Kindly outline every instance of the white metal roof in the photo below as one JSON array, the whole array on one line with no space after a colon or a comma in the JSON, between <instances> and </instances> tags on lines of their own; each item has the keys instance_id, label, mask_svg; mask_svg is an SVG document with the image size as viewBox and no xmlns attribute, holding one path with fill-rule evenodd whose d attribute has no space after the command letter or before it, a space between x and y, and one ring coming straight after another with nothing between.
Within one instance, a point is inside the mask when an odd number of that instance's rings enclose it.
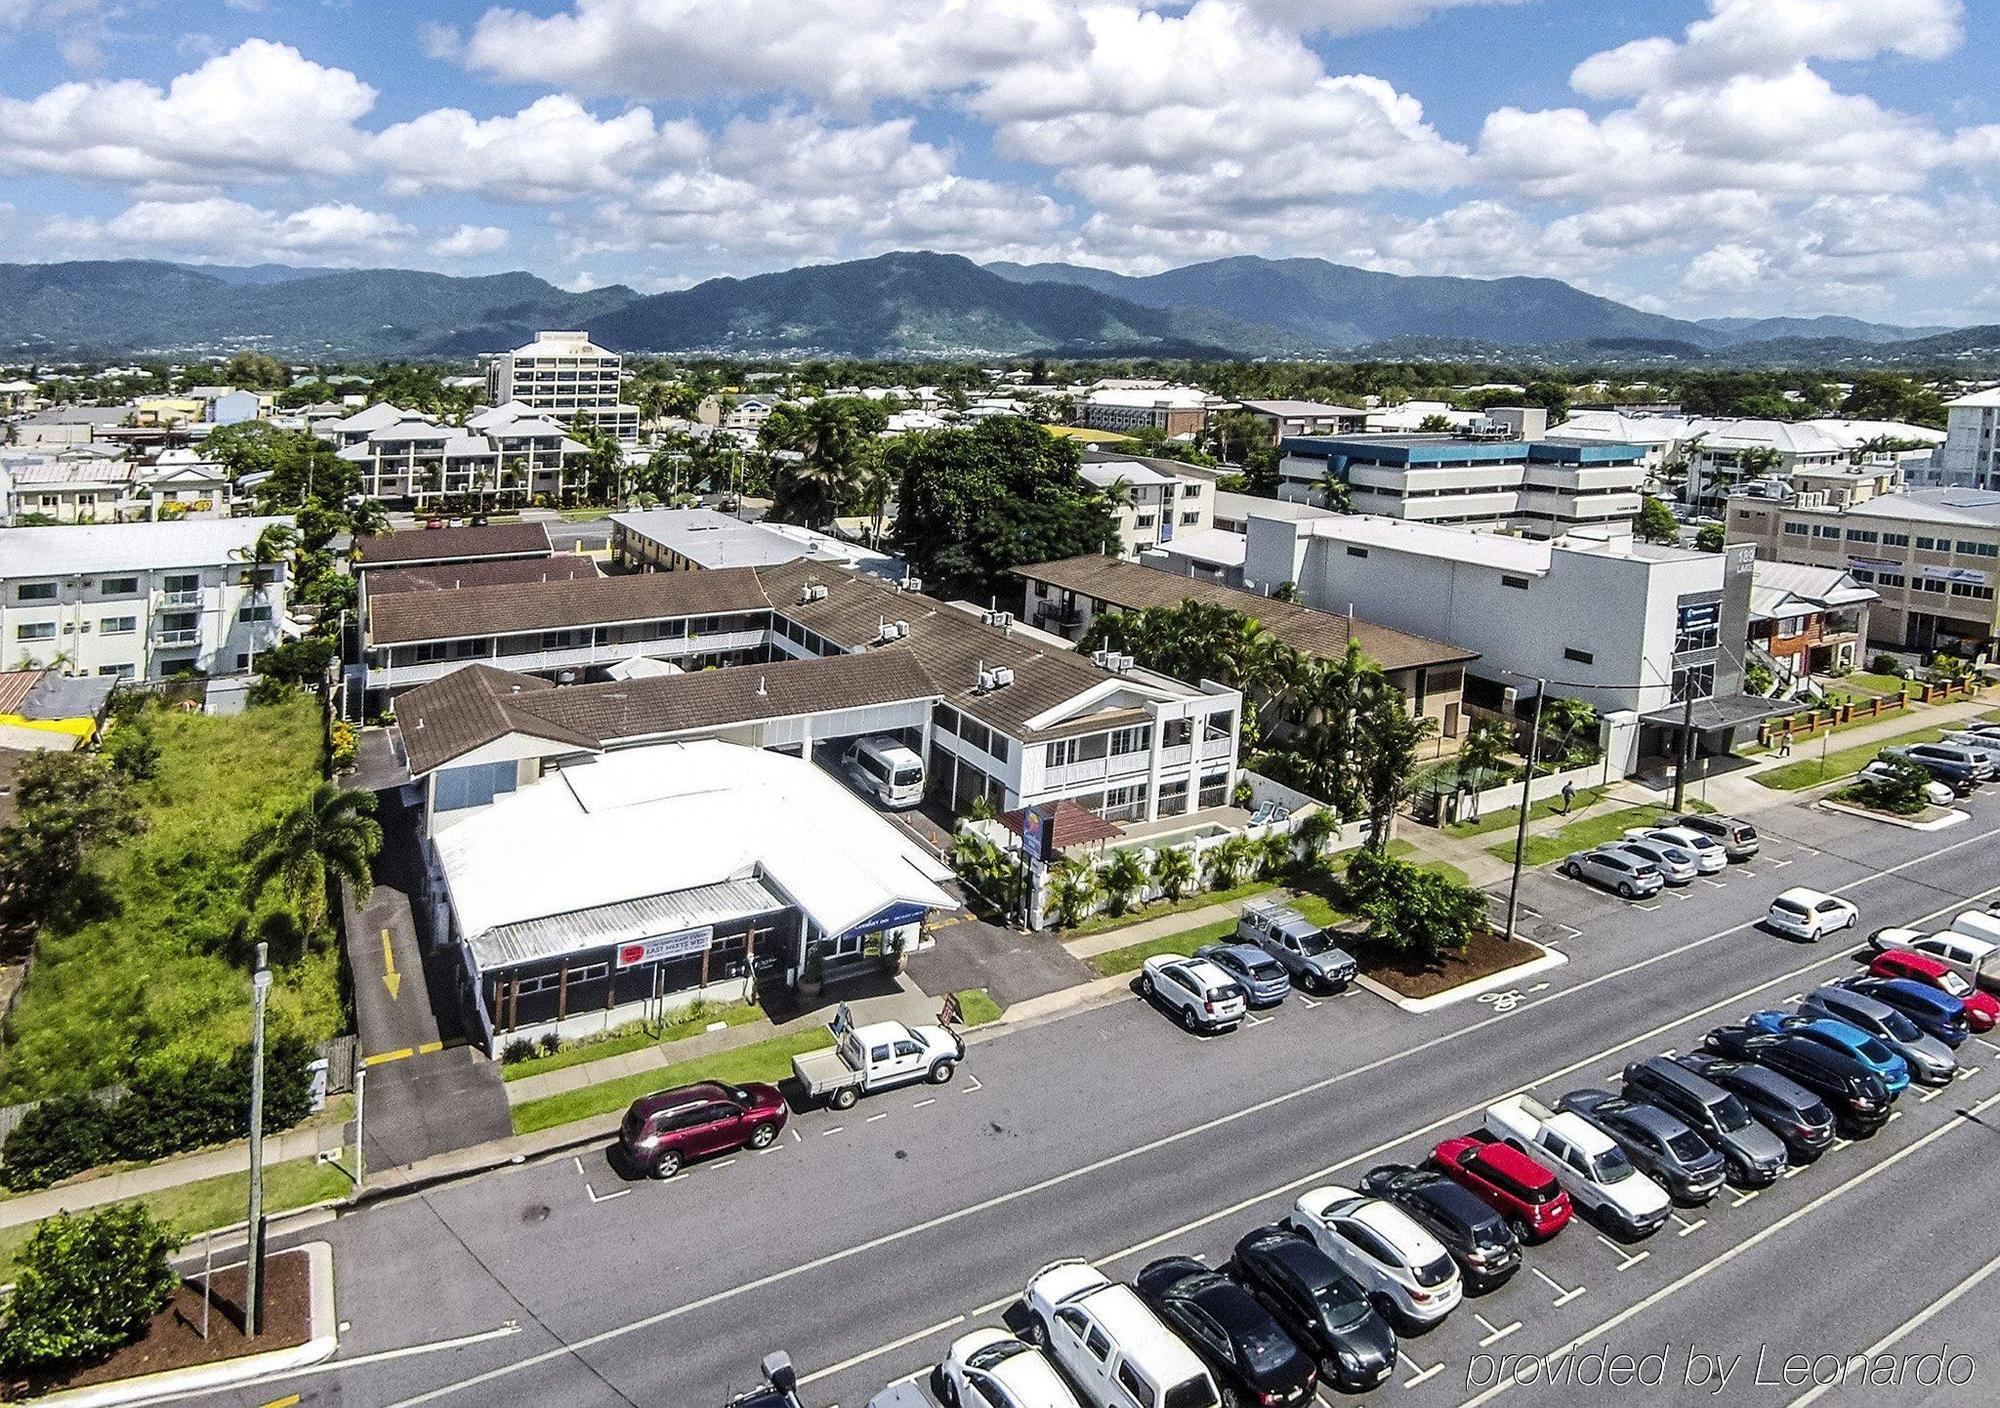
<instances>
[{"instance_id":1,"label":"white metal roof","mask_svg":"<svg viewBox=\"0 0 2000 1408\"><path fill-rule=\"evenodd\" d=\"M1169 485L1178 482L1174 476L1139 462L1138 461L1091 461L1080 466L1080 474L1086 481L1100 488L1108 488L1121 481L1131 485Z\"/></svg>"},{"instance_id":2,"label":"white metal roof","mask_svg":"<svg viewBox=\"0 0 2000 1408\"><path fill-rule=\"evenodd\" d=\"M94 574L98 572L209 567L239 561L266 527L293 521L285 517L261 517L0 529L0 578L44 578Z\"/></svg>"},{"instance_id":3,"label":"white metal roof","mask_svg":"<svg viewBox=\"0 0 2000 1408\"><path fill-rule=\"evenodd\" d=\"M805 760L715 740L621 750L573 765L497 801L441 833L436 845L462 932L471 940L500 927L756 878L791 899L827 931L842 932L896 903L950 909L957 905L941 887L950 871L831 776Z\"/></svg>"},{"instance_id":4,"label":"white metal roof","mask_svg":"<svg viewBox=\"0 0 2000 1408\"><path fill-rule=\"evenodd\" d=\"M1377 547L1511 571L1542 575L1549 570L1552 543L1489 533L1479 533L1413 521L1369 515L1338 515L1299 523L1297 531L1356 545Z\"/></svg>"}]
</instances>

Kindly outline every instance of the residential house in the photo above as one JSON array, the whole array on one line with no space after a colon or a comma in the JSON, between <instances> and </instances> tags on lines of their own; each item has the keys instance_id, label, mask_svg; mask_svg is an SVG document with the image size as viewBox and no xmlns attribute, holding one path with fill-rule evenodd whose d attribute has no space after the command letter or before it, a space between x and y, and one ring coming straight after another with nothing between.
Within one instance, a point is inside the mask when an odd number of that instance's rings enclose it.
<instances>
[{"instance_id":1,"label":"residential house","mask_svg":"<svg viewBox=\"0 0 2000 1408\"><path fill-rule=\"evenodd\" d=\"M1749 613L1749 636L1753 660L1762 659L1781 687L1804 686L1816 675L1843 671L1861 666L1870 604L1880 599L1878 593L1839 567L1818 567L1759 560L1755 563Z\"/></svg>"},{"instance_id":2,"label":"residential house","mask_svg":"<svg viewBox=\"0 0 2000 1408\"><path fill-rule=\"evenodd\" d=\"M132 513L138 468L121 457L72 451L53 456L22 456L0 453L0 475L5 481L5 501L0 506L0 522L17 523L24 519L68 523L118 522Z\"/></svg>"},{"instance_id":3,"label":"residential house","mask_svg":"<svg viewBox=\"0 0 2000 1408\"><path fill-rule=\"evenodd\" d=\"M1209 530L1213 521L1214 480L1166 460L1137 458L1088 453L1080 470L1085 481L1109 497L1118 534L1117 554L1134 560L1144 551L1174 542L1177 536Z\"/></svg>"}]
</instances>

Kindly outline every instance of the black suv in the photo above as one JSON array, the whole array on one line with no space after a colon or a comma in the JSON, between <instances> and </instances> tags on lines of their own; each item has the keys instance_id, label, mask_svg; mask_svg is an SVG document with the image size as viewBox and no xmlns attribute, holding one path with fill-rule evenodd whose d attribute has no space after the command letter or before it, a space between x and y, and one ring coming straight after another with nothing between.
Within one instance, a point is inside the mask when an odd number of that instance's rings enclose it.
<instances>
[{"instance_id":1,"label":"black suv","mask_svg":"<svg viewBox=\"0 0 2000 1408\"><path fill-rule=\"evenodd\" d=\"M1890 1118L1892 1098L1883 1080L1858 1059L1818 1041L1794 1032L1765 1033L1737 1025L1714 1029L1705 1040L1710 1050L1732 1059L1750 1061L1785 1076L1819 1096L1833 1112L1838 1129L1851 1137L1864 1137L1878 1131Z\"/></svg>"},{"instance_id":2,"label":"black suv","mask_svg":"<svg viewBox=\"0 0 2000 1408\"><path fill-rule=\"evenodd\" d=\"M1463 1187L1433 1170L1392 1163L1371 1168L1359 1184L1360 1190L1396 1204L1436 1236L1459 1265L1468 1291L1477 1295L1505 1283L1521 1266L1520 1242L1505 1217Z\"/></svg>"},{"instance_id":3,"label":"black suv","mask_svg":"<svg viewBox=\"0 0 2000 1408\"><path fill-rule=\"evenodd\" d=\"M1697 1133L1672 1114L1655 1106L1617 1097L1602 1089L1581 1089L1567 1093L1557 1102L1557 1110L1576 1113L1605 1133L1624 1150L1633 1165L1666 1188L1677 1203L1704 1204L1722 1188L1727 1171L1725 1159Z\"/></svg>"},{"instance_id":4,"label":"black suv","mask_svg":"<svg viewBox=\"0 0 2000 1408\"><path fill-rule=\"evenodd\" d=\"M1760 1186L1774 1182L1787 1165L1783 1141L1756 1121L1739 1098L1662 1055L1629 1064L1624 1074L1626 1098L1662 1108L1688 1125L1725 1157L1730 1178L1741 1185Z\"/></svg>"},{"instance_id":5,"label":"black suv","mask_svg":"<svg viewBox=\"0 0 2000 1408\"><path fill-rule=\"evenodd\" d=\"M1398 1344L1394 1328L1374 1309L1364 1289L1312 1243L1282 1226L1264 1226L1245 1235L1236 1245L1228 1272L1264 1306L1295 1341L1321 1359L1325 1376L1344 1392L1364 1392L1387 1380L1397 1364Z\"/></svg>"},{"instance_id":6,"label":"black suv","mask_svg":"<svg viewBox=\"0 0 2000 1408\"><path fill-rule=\"evenodd\" d=\"M1303 1402L1313 1396L1318 1377L1312 1356L1302 1350L1269 1313L1245 1288L1190 1257L1174 1256L1154 1261L1142 1269L1133 1282L1138 1294L1219 1375L1220 1379L1251 1403Z\"/></svg>"},{"instance_id":7,"label":"black suv","mask_svg":"<svg viewBox=\"0 0 2000 1408\"><path fill-rule=\"evenodd\" d=\"M1777 1071L1760 1065L1730 1060L1705 1051L1676 1056L1679 1065L1738 1096L1757 1120L1772 1130L1785 1144L1790 1162L1806 1163L1825 1151L1834 1138L1834 1116L1824 1101L1813 1091Z\"/></svg>"}]
</instances>

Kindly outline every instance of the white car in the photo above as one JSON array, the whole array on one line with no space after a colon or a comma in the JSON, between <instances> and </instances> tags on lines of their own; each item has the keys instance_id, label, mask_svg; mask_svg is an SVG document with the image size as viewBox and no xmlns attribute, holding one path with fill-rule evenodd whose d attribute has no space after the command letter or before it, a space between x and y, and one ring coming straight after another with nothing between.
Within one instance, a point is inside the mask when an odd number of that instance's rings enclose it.
<instances>
[{"instance_id":1,"label":"white car","mask_svg":"<svg viewBox=\"0 0 2000 1408\"><path fill-rule=\"evenodd\" d=\"M1043 1268L1029 1281L1023 1299L1031 1320L1030 1335L1041 1343L1093 1408L1220 1408L1220 1394L1204 1363L1152 1313L1129 1285L1113 1282L1085 1261L1066 1258Z\"/></svg>"},{"instance_id":2,"label":"white car","mask_svg":"<svg viewBox=\"0 0 2000 1408\"><path fill-rule=\"evenodd\" d=\"M1846 900L1804 887L1795 887L1782 893L1771 902L1765 920L1767 926L1782 934L1815 942L1829 934L1851 927L1858 923L1858 909Z\"/></svg>"},{"instance_id":3,"label":"white car","mask_svg":"<svg viewBox=\"0 0 2000 1408\"><path fill-rule=\"evenodd\" d=\"M1140 993L1177 1013L1183 1026L1192 1032L1210 1032L1233 1029L1247 1016L1247 995L1241 985L1218 965L1206 959L1159 955L1145 960L1139 981Z\"/></svg>"},{"instance_id":4,"label":"white car","mask_svg":"<svg viewBox=\"0 0 2000 1408\"><path fill-rule=\"evenodd\" d=\"M1602 1130L1574 1112L1553 1112L1531 1097L1522 1094L1498 1102L1485 1110L1484 1125L1492 1136L1547 1165L1575 1204L1629 1237L1653 1233L1667 1220L1673 1204L1666 1190L1634 1167L1623 1149Z\"/></svg>"},{"instance_id":5,"label":"white car","mask_svg":"<svg viewBox=\"0 0 2000 1408\"><path fill-rule=\"evenodd\" d=\"M1647 840L1670 845L1693 854L1700 874L1711 874L1721 872L1728 864L1727 848L1713 837L1684 827L1644 827L1628 830L1625 834L1629 840Z\"/></svg>"},{"instance_id":6,"label":"white car","mask_svg":"<svg viewBox=\"0 0 2000 1408\"><path fill-rule=\"evenodd\" d=\"M939 1368L943 1394L949 1408L1078 1408L1076 1399L1049 1360L1037 1349L996 1327L982 1327L955 1339Z\"/></svg>"},{"instance_id":7,"label":"white car","mask_svg":"<svg viewBox=\"0 0 2000 1408\"><path fill-rule=\"evenodd\" d=\"M1906 928L1884 928L1872 934L1868 943L1876 950L1901 949L1924 954L1942 963L1967 982L1990 991L2000 992L2000 945L1991 940L1948 930L1932 933Z\"/></svg>"},{"instance_id":8,"label":"white car","mask_svg":"<svg viewBox=\"0 0 2000 1408\"><path fill-rule=\"evenodd\" d=\"M1463 1298L1463 1285L1456 1265L1445 1247L1430 1232L1394 1204L1340 1186L1324 1186L1298 1195L1288 1222L1293 1229L1308 1236L1318 1248L1359 1282L1372 1300L1406 1326L1430 1325L1444 1318Z\"/></svg>"},{"instance_id":9,"label":"white car","mask_svg":"<svg viewBox=\"0 0 2000 1408\"><path fill-rule=\"evenodd\" d=\"M1625 839L1615 844L1619 851L1640 856L1656 865L1667 885L1684 886L1690 884L1699 872L1699 864L1695 853L1681 847L1640 836L1635 838L1629 831Z\"/></svg>"},{"instance_id":10,"label":"white car","mask_svg":"<svg viewBox=\"0 0 2000 1408\"><path fill-rule=\"evenodd\" d=\"M1898 774L1887 762L1877 759L1861 769L1857 776L1858 781L1888 783L1898 781ZM1924 785L1924 796L1927 803L1934 806L1950 806L1955 799L1955 795L1949 787L1942 783L1927 780Z\"/></svg>"}]
</instances>

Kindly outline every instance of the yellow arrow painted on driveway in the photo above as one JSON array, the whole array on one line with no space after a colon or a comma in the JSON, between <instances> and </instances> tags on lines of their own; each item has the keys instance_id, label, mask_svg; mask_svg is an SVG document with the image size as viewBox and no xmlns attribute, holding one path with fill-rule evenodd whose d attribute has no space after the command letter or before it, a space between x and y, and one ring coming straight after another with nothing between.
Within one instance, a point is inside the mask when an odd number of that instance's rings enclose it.
<instances>
[{"instance_id":1,"label":"yellow arrow painted on driveway","mask_svg":"<svg viewBox=\"0 0 2000 1408\"><path fill-rule=\"evenodd\" d=\"M381 938L385 970L384 981L392 1000L399 998L401 975L396 971L390 932L386 927L381 930Z\"/></svg>"}]
</instances>

